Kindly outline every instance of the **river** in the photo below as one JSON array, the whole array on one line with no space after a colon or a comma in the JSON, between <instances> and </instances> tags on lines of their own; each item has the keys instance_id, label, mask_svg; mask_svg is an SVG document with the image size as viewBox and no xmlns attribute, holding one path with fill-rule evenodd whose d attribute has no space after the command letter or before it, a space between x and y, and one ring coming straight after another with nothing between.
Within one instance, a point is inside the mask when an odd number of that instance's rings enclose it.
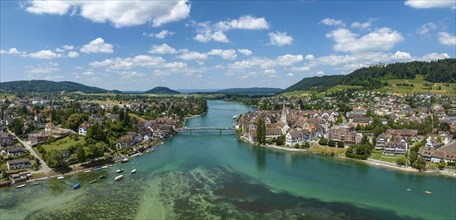
<instances>
[{"instance_id":1,"label":"river","mask_svg":"<svg viewBox=\"0 0 456 220\"><path fill-rule=\"evenodd\" d=\"M0 219L126 219L271 219L454 219L456 215L456 180L451 178L402 173L382 168L371 167L361 164L301 153L279 152L247 144L238 140L235 134L231 133L221 135L217 132L196 132L191 134L180 134L162 145L154 152L148 153L125 164L117 164L107 170L82 173L64 180L49 180L20 189L12 187L0 189ZM229 127L234 124L231 116L255 110L247 106L237 103L218 101L210 101L208 114L187 120L186 127ZM120 167L126 170L123 181L114 182L115 170ZM98 178L101 174L105 174L109 177L89 185L90 180ZM83 186L75 191L71 188L76 181ZM424 195L425 190L431 190L433 195ZM132 175L129 171L137 168L137 173Z\"/></svg>"}]
</instances>

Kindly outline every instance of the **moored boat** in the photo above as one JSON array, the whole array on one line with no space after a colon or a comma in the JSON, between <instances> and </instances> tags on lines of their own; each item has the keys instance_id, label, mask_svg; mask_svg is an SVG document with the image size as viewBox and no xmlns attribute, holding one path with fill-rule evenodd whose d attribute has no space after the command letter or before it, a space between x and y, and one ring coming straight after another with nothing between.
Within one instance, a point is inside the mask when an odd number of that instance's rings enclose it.
<instances>
[{"instance_id":1,"label":"moored boat","mask_svg":"<svg viewBox=\"0 0 456 220\"><path fill-rule=\"evenodd\" d=\"M133 169L131 172L132 174L135 173L136 173L136 169Z\"/></svg>"},{"instance_id":2,"label":"moored boat","mask_svg":"<svg viewBox=\"0 0 456 220\"><path fill-rule=\"evenodd\" d=\"M16 188L22 188L26 186L26 184L23 184L16 186Z\"/></svg>"},{"instance_id":3,"label":"moored boat","mask_svg":"<svg viewBox=\"0 0 456 220\"><path fill-rule=\"evenodd\" d=\"M123 179L123 175L118 175L120 176L116 176L114 180L117 181Z\"/></svg>"},{"instance_id":4,"label":"moored boat","mask_svg":"<svg viewBox=\"0 0 456 220\"><path fill-rule=\"evenodd\" d=\"M424 191L425 194L428 195L432 194L432 192L430 191Z\"/></svg>"},{"instance_id":5,"label":"moored boat","mask_svg":"<svg viewBox=\"0 0 456 220\"><path fill-rule=\"evenodd\" d=\"M103 168L101 169L106 169L110 166L106 165L101 167Z\"/></svg>"},{"instance_id":6,"label":"moored boat","mask_svg":"<svg viewBox=\"0 0 456 220\"><path fill-rule=\"evenodd\" d=\"M56 180L62 180L66 177L62 176L60 176L56 178L58 179Z\"/></svg>"},{"instance_id":7,"label":"moored boat","mask_svg":"<svg viewBox=\"0 0 456 220\"><path fill-rule=\"evenodd\" d=\"M98 171L102 170L102 168L98 168L100 167L96 168L95 167L94 171Z\"/></svg>"},{"instance_id":8,"label":"moored boat","mask_svg":"<svg viewBox=\"0 0 456 220\"><path fill-rule=\"evenodd\" d=\"M81 187L82 186L78 183L77 183L73 185L73 189L77 189Z\"/></svg>"},{"instance_id":9,"label":"moored boat","mask_svg":"<svg viewBox=\"0 0 456 220\"><path fill-rule=\"evenodd\" d=\"M41 183L37 182L33 182L32 185L39 185Z\"/></svg>"},{"instance_id":10,"label":"moored boat","mask_svg":"<svg viewBox=\"0 0 456 220\"><path fill-rule=\"evenodd\" d=\"M85 170L84 173L88 173L92 171L91 170Z\"/></svg>"},{"instance_id":11,"label":"moored boat","mask_svg":"<svg viewBox=\"0 0 456 220\"><path fill-rule=\"evenodd\" d=\"M106 175L102 175L98 178L101 179L105 179L106 177Z\"/></svg>"},{"instance_id":12,"label":"moored boat","mask_svg":"<svg viewBox=\"0 0 456 220\"><path fill-rule=\"evenodd\" d=\"M92 184L96 182L96 179L95 179L91 181L89 181L89 184Z\"/></svg>"},{"instance_id":13,"label":"moored boat","mask_svg":"<svg viewBox=\"0 0 456 220\"><path fill-rule=\"evenodd\" d=\"M116 173L121 173L125 170L119 168L119 169L116 170Z\"/></svg>"}]
</instances>

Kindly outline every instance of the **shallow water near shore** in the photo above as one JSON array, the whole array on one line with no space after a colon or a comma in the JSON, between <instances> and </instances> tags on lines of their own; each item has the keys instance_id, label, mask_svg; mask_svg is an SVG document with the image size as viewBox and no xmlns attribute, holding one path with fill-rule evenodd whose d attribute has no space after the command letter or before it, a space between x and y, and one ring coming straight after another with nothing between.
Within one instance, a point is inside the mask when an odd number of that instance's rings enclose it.
<instances>
[{"instance_id":1,"label":"shallow water near shore","mask_svg":"<svg viewBox=\"0 0 456 220\"><path fill-rule=\"evenodd\" d=\"M442 177L403 173L375 167L302 153L280 152L253 146L237 140L235 133L225 132L221 135L217 132L197 132L190 134L180 134L162 145L154 152L147 153L124 164L117 164L107 170L79 174L64 180L53 180L44 181L39 185L29 185L23 189L9 188L0 189L0 219L203 219L341 219L454 219L456 215L456 179ZM234 122L231 116L255 110L241 104L218 101L209 101L209 112L203 116L189 119L186 127L231 127ZM123 180L114 183L115 171L118 167L125 169ZM76 191L71 188L77 181L82 187ZM97 179L101 174L107 174L107 179ZM433 191L432 195L423 195L426 190ZM129 172L134 168L138 169L136 175ZM87 183L94 179L98 180L92 184Z\"/></svg>"}]
</instances>

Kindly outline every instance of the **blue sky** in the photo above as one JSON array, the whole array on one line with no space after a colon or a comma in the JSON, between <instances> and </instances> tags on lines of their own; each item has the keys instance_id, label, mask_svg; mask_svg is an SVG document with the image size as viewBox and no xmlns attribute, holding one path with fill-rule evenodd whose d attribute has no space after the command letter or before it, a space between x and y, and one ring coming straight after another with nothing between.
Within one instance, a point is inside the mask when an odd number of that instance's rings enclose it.
<instances>
[{"instance_id":1,"label":"blue sky","mask_svg":"<svg viewBox=\"0 0 456 220\"><path fill-rule=\"evenodd\" d=\"M121 1L55 1L1 1L0 40L1 81L40 79L59 81L73 81L108 89L131 90L145 90L158 86L167 86L174 89L212 89L236 87L274 87L285 88L306 77L323 75L346 74L358 68L380 63L404 62L415 60L434 60L456 56L456 0L380 1L188 1L184 0L152 1L125 0Z\"/></svg>"}]
</instances>

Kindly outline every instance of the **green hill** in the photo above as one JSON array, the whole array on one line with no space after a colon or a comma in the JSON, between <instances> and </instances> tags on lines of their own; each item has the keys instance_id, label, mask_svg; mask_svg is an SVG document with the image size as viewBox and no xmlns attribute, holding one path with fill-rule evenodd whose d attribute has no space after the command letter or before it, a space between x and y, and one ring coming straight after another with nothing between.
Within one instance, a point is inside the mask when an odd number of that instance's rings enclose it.
<instances>
[{"instance_id":1,"label":"green hill","mask_svg":"<svg viewBox=\"0 0 456 220\"><path fill-rule=\"evenodd\" d=\"M156 87L152 89L147 91L143 92L143 94L166 94L168 95L179 94L181 93L174 90L170 89L166 87Z\"/></svg>"},{"instance_id":2,"label":"green hill","mask_svg":"<svg viewBox=\"0 0 456 220\"><path fill-rule=\"evenodd\" d=\"M216 91L216 93L225 94L232 94L251 95L271 95L279 93L284 89L276 88L258 87L254 87L252 88L232 88Z\"/></svg>"},{"instance_id":3,"label":"green hill","mask_svg":"<svg viewBox=\"0 0 456 220\"><path fill-rule=\"evenodd\" d=\"M68 81L57 82L44 80L22 80L20 81L16 81L4 82L0 83L0 90L4 92L8 92L15 93L25 92L30 93L30 92L43 93L52 93L65 91L66 92L76 92L78 91L86 93L106 93L109 91L107 90L96 87L87 86L82 84Z\"/></svg>"},{"instance_id":4,"label":"green hill","mask_svg":"<svg viewBox=\"0 0 456 220\"><path fill-rule=\"evenodd\" d=\"M396 63L385 65L377 65L358 69L347 75L327 76L305 78L297 83L284 90L284 92L303 91L311 91L320 92L351 88L362 89L379 89L383 90L392 87L397 87L398 82L390 80L410 80L410 83L419 82L421 86L416 86L421 90L412 90L415 92L426 91L426 89L420 89L427 86L427 91L434 90L431 87L436 84L436 90L438 90L439 83L444 83L446 87L451 87L446 90L439 89L445 94L452 93L453 89L451 84L456 83L456 59L444 59L442 60L428 62L420 61L416 61L404 63ZM400 89L395 90L400 91Z\"/></svg>"}]
</instances>

